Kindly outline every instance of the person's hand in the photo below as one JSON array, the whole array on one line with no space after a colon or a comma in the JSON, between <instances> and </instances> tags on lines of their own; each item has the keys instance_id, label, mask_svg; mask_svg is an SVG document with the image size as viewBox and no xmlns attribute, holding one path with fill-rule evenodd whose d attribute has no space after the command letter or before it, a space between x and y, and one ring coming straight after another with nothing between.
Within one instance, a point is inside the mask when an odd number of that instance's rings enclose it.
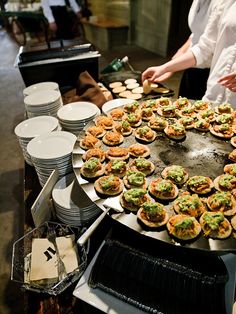
<instances>
[{"instance_id":1,"label":"person's hand","mask_svg":"<svg viewBox=\"0 0 236 314\"><path fill-rule=\"evenodd\" d=\"M231 91L234 92L236 92L236 71L234 72L233 72L229 74L222 76L218 81L218 83L227 88Z\"/></svg>"},{"instance_id":2,"label":"person's hand","mask_svg":"<svg viewBox=\"0 0 236 314\"><path fill-rule=\"evenodd\" d=\"M55 22L51 22L50 24L49 22L49 28L54 34L57 30L57 24Z\"/></svg>"},{"instance_id":3,"label":"person's hand","mask_svg":"<svg viewBox=\"0 0 236 314\"><path fill-rule=\"evenodd\" d=\"M156 66L154 67L150 67L145 70L142 74L142 82L147 79L148 81L153 82L160 82L166 80L171 72L165 72L163 66Z\"/></svg>"},{"instance_id":4,"label":"person's hand","mask_svg":"<svg viewBox=\"0 0 236 314\"><path fill-rule=\"evenodd\" d=\"M81 20L81 19L83 16L82 17L82 12L80 11L79 10L76 14L78 19Z\"/></svg>"}]
</instances>

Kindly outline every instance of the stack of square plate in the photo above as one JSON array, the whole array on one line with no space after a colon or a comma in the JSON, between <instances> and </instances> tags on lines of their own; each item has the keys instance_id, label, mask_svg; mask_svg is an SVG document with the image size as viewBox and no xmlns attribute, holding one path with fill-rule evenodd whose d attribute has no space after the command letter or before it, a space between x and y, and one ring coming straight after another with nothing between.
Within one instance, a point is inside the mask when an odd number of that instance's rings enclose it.
<instances>
[{"instance_id":1,"label":"stack of square plate","mask_svg":"<svg viewBox=\"0 0 236 314\"><path fill-rule=\"evenodd\" d=\"M52 90L59 91L59 87L58 83L54 82L41 82L29 86L24 89L23 92L24 97L28 96L29 95L38 91L47 90Z\"/></svg>"},{"instance_id":2,"label":"stack of square plate","mask_svg":"<svg viewBox=\"0 0 236 314\"><path fill-rule=\"evenodd\" d=\"M55 185L52 192L52 197L57 218L62 222L72 226L85 226L101 213L101 209L87 197L86 193L83 190L78 183L75 177L74 173L70 173L59 180Z\"/></svg>"},{"instance_id":3,"label":"stack of square plate","mask_svg":"<svg viewBox=\"0 0 236 314\"><path fill-rule=\"evenodd\" d=\"M54 131L56 132L46 133L35 138L30 141L27 146L27 151L31 158L33 164L37 173L41 186L44 186L52 171L57 168L59 172L59 177L61 177L68 173L72 172L72 152L74 145L76 141L76 136L68 132L62 131Z\"/></svg>"},{"instance_id":4,"label":"stack of square plate","mask_svg":"<svg viewBox=\"0 0 236 314\"><path fill-rule=\"evenodd\" d=\"M91 121L98 115L101 113L99 108L94 104L90 102L74 102L63 106L63 107L58 110L57 114L60 124L63 129L72 133L77 134Z\"/></svg>"},{"instance_id":5,"label":"stack of square plate","mask_svg":"<svg viewBox=\"0 0 236 314\"><path fill-rule=\"evenodd\" d=\"M57 117L57 111L61 108L63 104L61 96L61 94L59 91L51 90L40 90L29 95L24 98L25 107L26 109L27 115L29 118L37 116L46 115Z\"/></svg>"},{"instance_id":6,"label":"stack of square plate","mask_svg":"<svg viewBox=\"0 0 236 314\"><path fill-rule=\"evenodd\" d=\"M14 131L18 139L20 145L22 149L23 155L25 160L28 164L33 165L31 158L27 151L27 146L30 141L34 138L42 134L50 132L57 130L57 129L59 125L59 121L55 117L45 116L38 116L40 117L36 117L25 120L20 123L15 127Z\"/></svg>"}]
</instances>

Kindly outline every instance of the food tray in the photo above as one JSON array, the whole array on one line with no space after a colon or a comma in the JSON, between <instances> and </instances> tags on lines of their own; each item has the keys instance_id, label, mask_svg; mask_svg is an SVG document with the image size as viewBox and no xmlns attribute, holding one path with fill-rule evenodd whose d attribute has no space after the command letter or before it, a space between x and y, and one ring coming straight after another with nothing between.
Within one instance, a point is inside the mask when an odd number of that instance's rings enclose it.
<instances>
[{"instance_id":1,"label":"food tray","mask_svg":"<svg viewBox=\"0 0 236 314\"><path fill-rule=\"evenodd\" d=\"M159 176L164 168L172 164L180 165L186 168L190 177L196 175L209 176L212 180L223 173L224 166L229 163L228 154L233 150L229 140L223 140L214 136L209 132L201 132L194 130L187 130L187 134L185 139L181 141L175 141L170 139L162 132L157 133L157 137L154 142L147 144L151 152L149 160L155 164L155 173L147 179L149 180ZM158 230L145 227L138 222L136 214L124 212L122 213L112 213L111 217L120 223L134 230L139 233L149 237L154 238L167 243L188 248L198 249L223 252L236 250L236 243L234 231L229 238L222 240L207 238L201 235L194 240L181 242L169 236L168 231L164 228ZM113 197L109 199L103 199L98 196L94 189L93 183L83 179L80 175L80 168L83 163L82 158L84 151L79 145L79 139L84 135L83 131L78 137L73 150L73 169L79 183L90 198L94 202L104 210L104 203L112 208L122 210L121 206L119 202L119 196ZM124 141L119 147L127 147L137 142L134 136L124 137ZM168 212L173 215L172 202L164 204ZM186 184L178 190L180 195L186 189ZM106 151L108 147L102 143L102 147ZM87 128L94 124L92 123L85 127Z\"/></svg>"},{"instance_id":2,"label":"food tray","mask_svg":"<svg viewBox=\"0 0 236 314\"><path fill-rule=\"evenodd\" d=\"M115 98L119 97L118 96L117 94L112 93L112 89L108 87L110 83L119 81L123 83L126 79L130 79L132 78L137 80L141 87L141 72L137 71L120 71L118 72L114 72L102 75L100 79L105 86L106 86L108 90L110 90L114 97ZM170 97L174 96L174 92L173 90L166 87L160 83L158 83L158 87L164 87L169 90L169 92L161 93L157 93L151 92L151 93L147 95L143 94L142 100L146 99L146 98L150 99L151 98L158 98L162 96L169 97Z\"/></svg>"}]
</instances>

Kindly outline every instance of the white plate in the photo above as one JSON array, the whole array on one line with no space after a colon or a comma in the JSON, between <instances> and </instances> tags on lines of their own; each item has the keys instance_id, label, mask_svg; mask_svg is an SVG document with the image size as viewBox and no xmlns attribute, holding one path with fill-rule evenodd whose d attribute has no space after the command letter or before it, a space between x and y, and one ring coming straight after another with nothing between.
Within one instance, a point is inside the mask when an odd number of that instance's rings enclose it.
<instances>
[{"instance_id":1,"label":"white plate","mask_svg":"<svg viewBox=\"0 0 236 314\"><path fill-rule=\"evenodd\" d=\"M25 97L31 94L41 90L52 90L59 91L59 85L55 82L40 82L42 83L37 83L29 86L27 87L23 90L23 94Z\"/></svg>"},{"instance_id":2,"label":"white plate","mask_svg":"<svg viewBox=\"0 0 236 314\"><path fill-rule=\"evenodd\" d=\"M40 135L44 133L50 132L54 130L58 127L59 123L58 119L48 116L39 116L37 117L31 118L24 121L20 123L16 126L14 131L17 136L21 138L32 138Z\"/></svg>"},{"instance_id":3,"label":"white plate","mask_svg":"<svg viewBox=\"0 0 236 314\"><path fill-rule=\"evenodd\" d=\"M97 113L99 109L98 108L95 104L88 102L73 102L75 103L70 103L64 106L58 110L57 114L59 119L63 121L76 121L87 120L85 121L92 119Z\"/></svg>"},{"instance_id":4,"label":"white plate","mask_svg":"<svg viewBox=\"0 0 236 314\"><path fill-rule=\"evenodd\" d=\"M24 100L25 105L34 106L45 106L55 102L59 99L61 98L61 96L60 92L52 90L41 90L43 91L38 91L30 95L25 97Z\"/></svg>"},{"instance_id":5,"label":"white plate","mask_svg":"<svg viewBox=\"0 0 236 314\"><path fill-rule=\"evenodd\" d=\"M53 132L41 135L31 140L27 146L27 151L29 155L35 158L44 159L48 159L59 158L69 154L72 152L74 145L76 141L76 136L68 132L64 131L57 131Z\"/></svg>"},{"instance_id":6,"label":"white plate","mask_svg":"<svg viewBox=\"0 0 236 314\"><path fill-rule=\"evenodd\" d=\"M73 293L74 296L80 299L94 307L106 313L113 314L142 314L146 313L135 307L105 292L98 288L96 289L91 288L88 283L90 274L92 270L92 268L95 263L97 257L101 248L101 246L93 258L91 262L80 279Z\"/></svg>"},{"instance_id":7,"label":"white plate","mask_svg":"<svg viewBox=\"0 0 236 314\"><path fill-rule=\"evenodd\" d=\"M105 114L107 114L108 111L115 108L122 106L126 104L134 102L135 101L131 99L127 99L120 98L112 100L111 100L105 103L104 104L102 107L102 112Z\"/></svg>"}]
</instances>

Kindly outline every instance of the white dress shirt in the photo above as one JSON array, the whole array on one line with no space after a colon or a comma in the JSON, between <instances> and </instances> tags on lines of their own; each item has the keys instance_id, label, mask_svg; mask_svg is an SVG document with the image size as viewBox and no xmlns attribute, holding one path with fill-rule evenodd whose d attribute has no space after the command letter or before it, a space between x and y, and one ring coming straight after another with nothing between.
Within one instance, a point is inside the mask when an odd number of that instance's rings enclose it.
<instances>
[{"instance_id":1,"label":"white dress shirt","mask_svg":"<svg viewBox=\"0 0 236 314\"><path fill-rule=\"evenodd\" d=\"M197 67L210 67L210 73L207 84L207 89L203 99L217 104L230 103L236 108L236 93L232 92L219 84L217 82L219 78L236 70L236 0L220 0L210 18L206 29L200 39L198 44L194 45L191 49L196 59Z\"/></svg>"},{"instance_id":2,"label":"white dress shirt","mask_svg":"<svg viewBox=\"0 0 236 314\"><path fill-rule=\"evenodd\" d=\"M49 23L55 22L52 12L51 8L49 7L54 6L66 6L66 4L65 0L41 0L41 3L44 15L47 19ZM72 9L75 13L79 12L81 9L79 5L77 4L76 0L69 0L70 5Z\"/></svg>"}]
</instances>

